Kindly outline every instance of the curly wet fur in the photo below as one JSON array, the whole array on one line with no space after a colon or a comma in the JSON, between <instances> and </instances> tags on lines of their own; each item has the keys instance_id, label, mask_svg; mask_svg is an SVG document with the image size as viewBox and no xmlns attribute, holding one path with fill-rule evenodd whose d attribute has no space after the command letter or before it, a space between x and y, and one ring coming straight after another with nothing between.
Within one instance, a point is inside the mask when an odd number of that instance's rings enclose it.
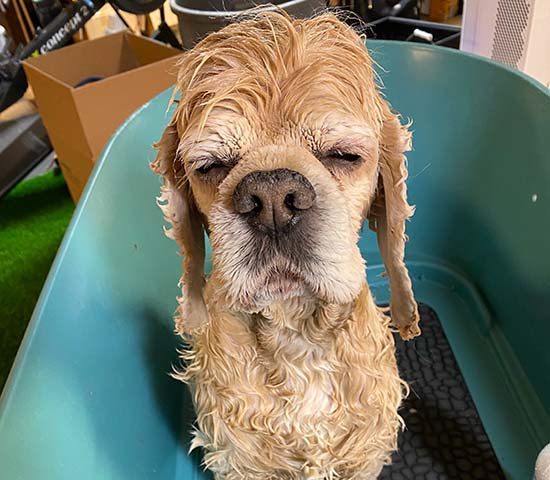
<instances>
[{"instance_id":1,"label":"curly wet fur","mask_svg":"<svg viewBox=\"0 0 550 480\"><path fill-rule=\"evenodd\" d=\"M405 386L399 378L394 355L394 344L387 317L374 303L366 284L356 301L347 305L320 305L313 300L295 299L275 304L253 317L232 314L224 308L224 298L216 294L216 281L209 283L206 294L211 316L209 324L189 334L188 340L193 347L183 354L188 368L176 377L190 384L194 393L198 428L192 446L206 448L205 465L215 473L217 479L370 479L376 477L395 449L401 420L397 413Z\"/></svg>"},{"instance_id":2,"label":"curly wet fur","mask_svg":"<svg viewBox=\"0 0 550 480\"><path fill-rule=\"evenodd\" d=\"M356 244L365 219L376 233L390 282L392 323L406 339L419 334L417 308L404 262L405 222L413 212L406 199L406 169L404 153L409 148L410 134L380 95L374 80L372 62L360 37L330 13L307 20L292 20L283 13L262 13L211 35L181 58L177 89L182 95L175 113L159 143L159 155L151 167L165 179L159 204L172 228L166 233L181 246L183 255L182 293L176 318L176 331L185 338L189 347L182 352L185 367L174 375L191 386L197 414L197 428L193 446L205 448L205 465L214 472L217 480L262 479L374 479L395 450L401 420L397 412L406 386L398 377L389 318L376 306L366 282L364 264ZM294 236L274 241L257 236L232 208L232 192L247 172L288 168L308 178L318 195L309 220ZM333 164L323 159L331 149L353 150L362 160L354 165ZM207 281L203 275L205 255L203 227L208 232L212 246L213 272ZM222 173L208 177L200 174L200 167L214 160L223 166Z\"/></svg>"}]
</instances>

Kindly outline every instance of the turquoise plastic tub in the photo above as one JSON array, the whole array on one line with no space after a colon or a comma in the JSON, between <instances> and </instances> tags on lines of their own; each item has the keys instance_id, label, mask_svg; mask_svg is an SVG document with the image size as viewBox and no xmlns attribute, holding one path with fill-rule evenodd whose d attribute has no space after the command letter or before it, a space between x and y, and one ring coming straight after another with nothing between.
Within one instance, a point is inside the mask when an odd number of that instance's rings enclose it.
<instances>
[{"instance_id":1,"label":"turquoise plastic tub","mask_svg":"<svg viewBox=\"0 0 550 480\"><path fill-rule=\"evenodd\" d=\"M382 74L388 99L405 116L414 119L414 150L409 156L409 193L418 211L410 223L407 256L417 298L437 311L502 467L511 479L530 479L538 450L550 440L550 251L550 96L547 90L519 74L485 60L444 49L397 43L372 42L370 51L387 72ZM167 375L177 358L172 322L181 264L174 243L163 236L161 213L155 204L161 180L151 173L147 164L155 157L150 145L158 139L168 119L165 112L170 92L166 92L136 112L116 134L101 159L80 203L45 286L0 403L0 478L8 480L205 479L198 458L186 456L188 433L193 414L185 388ZM369 265L368 276L378 301L388 300L387 282L376 275L382 271L374 235L366 229L360 244Z\"/></svg>"}]
</instances>

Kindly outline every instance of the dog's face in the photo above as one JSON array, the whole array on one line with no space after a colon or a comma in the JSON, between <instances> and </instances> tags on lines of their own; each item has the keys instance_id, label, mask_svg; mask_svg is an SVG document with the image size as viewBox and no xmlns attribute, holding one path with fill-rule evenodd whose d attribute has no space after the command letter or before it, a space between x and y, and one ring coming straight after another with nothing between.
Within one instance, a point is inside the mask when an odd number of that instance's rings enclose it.
<instances>
[{"instance_id":1,"label":"dog's face","mask_svg":"<svg viewBox=\"0 0 550 480\"><path fill-rule=\"evenodd\" d=\"M300 22L279 14L262 14L252 20L230 26L214 34L185 55L181 63L178 84L182 94L178 108L161 141L155 170L164 175L167 217L174 225L174 237L182 244L187 260L183 279L190 289L202 283L195 275L202 273L202 250L195 245L202 242L200 224L207 230L212 245L214 272L233 309L256 312L276 300L304 294L328 303L347 303L356 298L365 280L364 264L357 246L359 232L366 218L385 235L381 248L389 273L402 269L403 222L412 212L405 199L404 181L406 173L402 152L407 148L409 137L378 92L373 77L372 64L361 39L331 14ZM372 208L376 198L379 210ZM401 257L391 262L391 255ZM390 212L388 200L394 203Z\"/></svg>"},{"instance_id":2,"label":"dog's face","mask_svg":"<svg viewBox=\"0 0 550 480\"><path fill-rule=\"evenodd\" d=\"M263 108L240 111L224 104L216 106L210 114L200 135L196 133L198 125L181 138L180 151L189 183L198 208L207 220L212 245L214 268L227 286L231 299L242 309L255 311L277 299L292 295L311 294L327 302L345 303L356 297L365 277L363 261L356 245L357 235L376 187L378 150L377 133L367 119L339 107L336 93L314 79L308 89L289 81L277 96L274 91ZM296 110L296 86L303 106Z\"/></svg>"}]
</instances>

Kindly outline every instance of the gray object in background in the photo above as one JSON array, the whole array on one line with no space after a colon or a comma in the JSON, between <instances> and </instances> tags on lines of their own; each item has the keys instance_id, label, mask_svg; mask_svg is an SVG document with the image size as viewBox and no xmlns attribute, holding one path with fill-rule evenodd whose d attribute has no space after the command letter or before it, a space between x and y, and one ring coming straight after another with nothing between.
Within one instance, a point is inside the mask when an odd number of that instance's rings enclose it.
<instances>
[{"instance_id":1,"label":"gray object in background","mask_svg":"<svg viewBox=\"0 0 550 480\"><path fill-rule=\"evenodd\" d=\"M189 49L208 34L222 28L230 23L244 10L258 6L261 2L250 0L170 0L171 9L177 15L180 32L184 49ZM289 1L273 0L271 6L266 6L264 10L274 10L281 7L292 16L299 18L305 18L310 16L326 7L326 0L293 0Z\"/></svg>"},{"instance_id":2,"label":"gray object in background","mask_svg":"<svg viewBox=\"0 0 550 480\"><path fill-rule=\"evenodd\" d=\"M6 194L45 158L51 153L52 149L46 130L38 113L34 113L12 120L0 122L0 198Z\"/></svg>"},{"instance_id":3,"label":"gray object in background","mask_svg":"<svg viewBox=\"0 0 550 480\"><path fill-rule=\"evenodd\" d=\"M490 58L530 75L550 89L550 16L550 0L466 0L464 8L462 33L460 49L464 51Z\"/></svg>"}]
</instances>

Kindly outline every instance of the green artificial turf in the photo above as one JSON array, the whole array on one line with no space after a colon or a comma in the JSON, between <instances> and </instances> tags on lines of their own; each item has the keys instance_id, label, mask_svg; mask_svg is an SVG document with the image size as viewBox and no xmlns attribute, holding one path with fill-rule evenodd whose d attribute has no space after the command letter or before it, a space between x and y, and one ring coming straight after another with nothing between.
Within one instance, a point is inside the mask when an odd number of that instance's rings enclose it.
<instances>
[{"instance_id":1,"label":"green artificial turf","mask_svg":"<svg viewBox=\"0 0 550 480\"><path fill-rule=\"evenodd\" d=\"M74 205L70 197L62 175L51 172L21 183L0 201L0 391L4 385L20 343L55 255L74 210Z\"/></svg>"}]
</instances>

